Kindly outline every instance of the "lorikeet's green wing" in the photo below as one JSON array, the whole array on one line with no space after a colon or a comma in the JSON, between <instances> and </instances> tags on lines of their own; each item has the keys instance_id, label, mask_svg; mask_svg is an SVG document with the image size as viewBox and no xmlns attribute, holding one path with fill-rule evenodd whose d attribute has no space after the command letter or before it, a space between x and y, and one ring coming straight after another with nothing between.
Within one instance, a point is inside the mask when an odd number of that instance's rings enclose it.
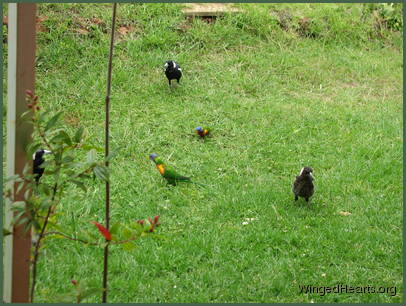
<instances>
[{"instance_id":1,"label":"lorikeet's green wing","mask_svg":"<svg viewBox=\"0 0 406 306\"><path fill-rule=\"evenodd\" d=\"M190 178L185 176L180 175L173 167L166 165L164 165L164 170L163 177L169 181L167 182L173 183L177 181L190 181Z\"/></svg>"}]
</instances>

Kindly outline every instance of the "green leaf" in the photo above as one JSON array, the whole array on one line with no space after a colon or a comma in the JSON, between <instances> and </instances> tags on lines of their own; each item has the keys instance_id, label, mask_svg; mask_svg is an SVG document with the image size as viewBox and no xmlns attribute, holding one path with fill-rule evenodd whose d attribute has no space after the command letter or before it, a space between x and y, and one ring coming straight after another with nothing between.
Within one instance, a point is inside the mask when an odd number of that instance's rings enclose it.
<instances>
[{"instance_id":1,"label":"green leaf","mask_svg":"<svg viewBox=\"0 0 406 306\"><path fill-rule=\"evenodd\" d=\"M107 168L103 166L97 165L93 170L93 171L97 178L98 178L104 181L108 181L108 173Z\"/></svg>"},{"instance_id":2,"label":"green leaf","mask_svg":"<svg viewBox=\"0 0 406 306\"><path fill-rule=\"evenodd\" d=\"M92 164L96 162L97 154L96 150L95 149L91 149L87 154L87 163Z\"/></svg>"},{"instance_id":3,"label":"green leaf","mask_svg":"<svg viewBox=\"0 0 406 306\"><path fill-rule=\"evenodd\" d=\"M19 178L21 177L17 174L16 175L10 176L4 179L4 183L10 182L11 181L15 181Z\"/></svg>"},{"instance_id":4,"label":"green leaf","mask_svg":"<svg viewBox=\"0 0 406 306\"><path fill-rule=\"evenodd\" d=\"M51 118L47 123L45 127L45 131L47 131L53 127L57 122L59 118L62 114L62 112L59 112Z\"/></svg>"},{"instance_id":5,"label":"green leaf","mask_svg":"<svg viewBox=\"0 0 406 306\"><path fill-rule=\"evenodd\" d=\"M32 219L31 222L34 228L39 231L41 228L41 227L39 223L36 219Z\"/></svg>"},{"instance_id":6,"label":"green leaf","mask_svg":"<svg viewBox=\"0 0 406 306\"><path fill-rule=\"evenodd\" d=\"M8 235L12 235L13 233L7 229L5 228L3 228L3 237Z\"/></svg>"},{"instance_id":7,"label":"green leaf","mask_svg":"<svg viewBox=\"0 0 406 306\"><path fill-rule=\"evenodd\" d=\"M15 224L25 213L25 211L21 211L17 213L13 216L12 223L13 224Z\"/></svg>"},{"instance_id":8,"label":"green leaf","mask_svg":"<svg viewBox=\"0 0 406 306\"><path fill-rule=\"evenodd\" d=\"M46 199L42 201L40 205L40 209L41 209L45 210L49 208L53 203L54 202L50 201L50 199Z\"/></svg>"},{"instance_id":9,"label":"green leaf","mask_svg":"<svg viewBox=\"0 0 406 306\"><path fill-rule=\"evenodd\" d=\"M31 230L32 226L32 222L33 221L29 220L24 224L24 227L23 228L25 233L26 233Z\"/></svg>"},{"instance_id":10,"label":"green leaf","mask_svg":"<svg viewBox=\"0 0 406 306\"><path fill-rule=\"evenodd\" d=\"M27 150L27 157L28 159L32 159L33 154L39 149L43 146L42 143L38 142L33 142L29 144Z\"/></svg>"},{"instance_id":11,"label":"green leaf","mask_svg":"<svg viewBox=\"0 0 406 306\"><path fill-rule=\"evenodd\" d=\"M76 297L74 293L66 293L68 294L58 295L56 296L54 300L55 301L51 301L53 304L53 302L58 303L67 303L72 304L76 302Z\"/></svg>"},{"instance_id":12,"label":"green leaf","mask_svg":"<svg viewBox=\"0 0 406 306\"><path fill-rule=\"evenodd\" d=\"M131 242L129 242L121 244L121 246L123 249L123 250L127 251L131 251L135 249L136 247L135 243Z\"/></svg>"},{"instance_id":13,"label":"green leaf","mask_svg":"<svg viewBox=\"0 0 406 306\"><path fill-rule=\"evenodd\" d=\"M20 193L20 192L24 186L25 184L22 182L18 183L18 185L16 191L17 194Z\"/></svg>"},{"instance_id":14,"label":"green leaf","mask_svg":"<svg viewBox=\"0 0 406 306\"><path fill-rule=\"evenodd\" d=\"M80 143L82 139L84 130L84 128L82 125L76 132L74 136L74 142L76 143Z\"/></svg>"},{"instance_id":15,"label":"green leaf","mask_svg":"<svg viewBox=\"0 0 406 306\"><path fill-rule=\"evenodd\" d=\"M30 173L31 173L31 167L30 163L27 162L24 167L23 170L23 175L26 176Z\"/></svg>"},{"instance_id":16,"label":"green leaf","mask_svg":"<svg viewBox=\"0 0 406 306\"><path fill-rule=\"evenodd\" d=\"M51 221L48 221L48 224L49 228L55 229L56 230L62 232L64 231L64 229L56 223Z\"/></svg>"},{"instance_id":17,"label":"green leaf","mask_svg":"<svg viewBox=\"0 0 406 306\"><path fill-rule=\"evenodd\" d=\"M126 227L124 227L123 234L124 239L126 240L132 238L135 234L135 233Z\"/></svg>"},{"instance_id":18,"label":"green leaf","mask_svg":"<svg viewBox=\"0 0 406 306\"><path fill-rule=\"evenodd\" d=\"M26 217L23 217L19 218L15 218L15 226L19 226L25 223L29 223L29 219Z\"/></svg>"},{"instance_id":19,"label":"green leaf","mask_svg":"<svg viewBox=\"0 0 406 306\"><path fill-rule=\"evenodd\" d=\"M24 194L24 199L29 199L31 195L31 190L29 189L27 189Z\"/></svg>"},{"instance_id":20,"label":"green leaf","mask_svg":"<svg viewBox=\"0 0 406 306\"><path fill-rule=\"evenodd\" d=\"M91 145L88 145L86 144L81 147L85 150L90 150L92 149L97 151L98 152L104 152L104 148L103 147L99 147Z\"/></svg>"},{"instance_id":21,"label":"green leaf","mask_svg":"<svg viewBox=\"0 0 406 306\"><path fill-rule=\"evenodd\" d=\"M24 112L21 116L22 120L23 119L26 117L27 117L28 114L31 114L32 116L32 110L28 110Z\"/></svg>"},{"instance_id":22,"label":"green leaf","mask_svg":"<svg viewBox=\"0 0 406 306\"><path fill-rule=\"evenodd\" d=\"M50 140L52 142L50 143L55 143L62 142L71 147L72 143L70 136L64 131L62 130Z\"/></svg>"},{"instance_id":23,"label":"green leaf","mask_svg":"<svg viewBox=\"0 0 406 306\"><path fill-rule=\"evenodd\" d=\"M118 231L120 227L120 223L118 222L117 222L113 224L109 230L110 234L113 235L117 234ZM114 241L114 236L113 239Z\"/></svg>"},{"instance_id":24,"label":"green leaf","mask_svg":"<svg viewBox=\"0 0 406 306\"><path fill-rule=\"evenodd\" d=\"M39 189L41 193L46 195L47 196L51 195L50 194L50 189L48 185L44 184L40 184L39 187Z\"/></svg>"},{"instance_id":25,"label":"green leaf","mask_svg":"<svg viewBox=\"0 0 406 306\"><path fill-rule=\"evenodd\" d=\"M117 154L119 152L115 151L117 152L113 152L108 155L105 159L105 161L109 161L114 158Z\"/></svg>"},{"instance_id":26,"label":"green leaf","mask_svg":"<svg viewBox=\"0 0 406 306\"><path fill-rule=\"evenodd\" d=\"M12 205L12 209L17 211L20 210L25 210L26 204L26 202L24 201L14 201Z\"/></svg>"},{"instance_id":27,"label":"green leaf","mask_svg":"<svg viewBox=\"0 0 406 306\"><path fill-rule=\"evenodd\" d=\"M49 239L68 239L62 235L54 233L51 234L44 237L45 238L48 240Z\"/></svg>"},{"instance_id":28,"label":"green leaf","mask_svg":"<svg viewBox=\"0 0 406 306\"><path fill-rule=\"evenodd\" d=\"M41 112L40 116L39 116L38 120L41 124L44 120L45 122L45 119L48 113L46 112Z\"/></svg>"},{"instance_id":29,"label":"green leaf","mask_svg":"<svg viewBox=\"0 0 406 306\"><path fill-rule=\"evenodd\" d=\"M163 240L168 240L168 237L165 236L161 234L152 233L151 237L154 239Z\"/></svg>"},{"instance_id":30,"label":"green leaf","mask_svg":"<svg viewBox=\"0 0 406 306\"><path fill-rule=\"evenodd\" d=\"M78 187L82 189L85 192L87 192L87 189L85 185L82 181L78 180L77 180L71 179L73 180L69 180L73 183Z\"/></svg>"},{"instance_id":31,"label":"green leaf","mask_svg":"<svg viewBox=\"0 0 406 306\"><path fill-rule=\"evenodd\" d=\"M62 163L65 164L72 163L74 160L75 159L71 156L66 156L62 159Z\"/></svg>"}]
</instances>

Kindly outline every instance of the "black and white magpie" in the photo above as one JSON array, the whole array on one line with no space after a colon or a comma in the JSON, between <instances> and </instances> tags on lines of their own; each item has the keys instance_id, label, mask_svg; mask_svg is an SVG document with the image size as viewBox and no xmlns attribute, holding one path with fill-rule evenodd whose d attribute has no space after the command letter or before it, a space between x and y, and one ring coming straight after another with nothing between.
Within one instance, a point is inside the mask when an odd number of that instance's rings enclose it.
<instances>
[{"instance_id":1,"label":"black and white magpie","mask_svg":"<svg viewBox=\"0 0 406 306\"><path fill-rule=\"evenodd\" d=\"M168 79L169 83L170 86L171 84L171 80L176 79L179 84L180 79L182 76L182 70L178 64L174 61L170 60L168 62L167 60L164 66L166 70L165 69L165 74Z\"/></svg>"},{"instance_id":2,"label":"black and white magpie","mask_svg":"<svg viewBox=\"0 0 406 306\"><path fill-rule=\"evenodd\" d=\"M45 160L44 159L44 155L52 153L53 152L46 150L42 149L38 149L33 155L33 172L36 183L38 184L40 179L44 172L44 168L42 167L40 167Z\"/></svg>"},{"instance_id":3,"label":"black and white magpie","mask_svg":"<svg viewBox=\"0 0 406 306\"><path fill-rule=\"evenodd\" d=\"M292 190L295 196L295 201L297 201L299 196L305 198L306 202L308 202L310 197L314 194L314 187L313 182L314 178L312 174L313 170L312 168L308 167L304 167L294 181Z\"/></svg>"}]
</instances>

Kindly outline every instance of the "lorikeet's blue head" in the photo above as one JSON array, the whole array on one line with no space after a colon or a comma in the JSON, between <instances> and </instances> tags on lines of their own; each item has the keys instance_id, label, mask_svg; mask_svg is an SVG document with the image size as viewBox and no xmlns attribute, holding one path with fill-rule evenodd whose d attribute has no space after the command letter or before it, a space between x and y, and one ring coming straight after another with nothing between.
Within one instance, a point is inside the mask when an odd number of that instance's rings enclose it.
<instances>
[{"instance_id":1,"label":"lorikeet's blue head","mask_svg":"<svg viewBox=\"0 0 406 306\"><path fill-rule=\"evenodd\" d=\"M155 163L155 160L158 155L153 153L154 154L150 154L149 156L150 160L154 161Z\"/></svg>"},{"instance_id":2,"label":"lorikeet's blue head","mask_svg":"<svg viewBox=\"0 0 406 306\"><path fill-rule=\"evenodd\" d=\"M203 132L203 127L199 126L198 127L197 126L195 130L199 132Z\"/></svg>"},{"instance_id":3,"label":"lorikeet's blue head","mask_svg":"<svg viewBox=\"0 0 406 306\"><path fill-rule=\"evenodd\" d=\"M163 164L163 162L161 158L157 156L159 155L156 154L150 154L149 158L157 165Z\"/></svg>"}]
</instances>

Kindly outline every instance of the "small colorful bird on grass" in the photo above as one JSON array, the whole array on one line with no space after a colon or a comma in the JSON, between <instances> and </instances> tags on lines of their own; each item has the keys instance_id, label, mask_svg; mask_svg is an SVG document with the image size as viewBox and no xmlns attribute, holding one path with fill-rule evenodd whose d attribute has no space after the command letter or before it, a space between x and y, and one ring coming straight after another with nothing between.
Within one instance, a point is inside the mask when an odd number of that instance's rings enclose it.
<instances>
[{"instance_id":1,"label":"small colorful bird on grass","mask_svg":"<svg viewBox=\"0 0 406 306\"><path fill-rule=\"evenodd\" d=\"M151 154L149 157L155 164L162 177L166 179L169 184L175 185L179 182L184 182L193 183L198 185L202 185L201 184L194 182L192 182L190 178L185 176L180 175L173 167L166 165L160 157L159 158L157 154Z\"/></svg>"},{"instance_id":2,"label":"small colorful bird on grass","mask_svg":"<svg viewBox=\"0 0 406 306\"><path fill-rule=\"evenodd\" d=\"M210 134L210 130L209 128L205 128L201 126L199 126L195 128L197 134L202 138L204 138Z\"/></svg>"},{"instance_id":3,"label":"small colorful bird on grass","mask_svg":"<svg viewBox=\"0 0 406 306\"><path fill-rule=\"evenodd\" d=\"M180 79L182 76L182 70L178 64L174 61L170 60L168 62L167 60L164 66L165 68L165 74L169 82L169 87L171 84L171 80L176 79L179 85Z\"/></svg>"},{"instance_id":4,"label":"small colorful bird on grass","mask_svg":"<svg viewBox=\"0 0 406 306\"><path fill-rule=\"evenodd\" d=\"M314 186L313 182L314 178L312 174L313 170L311 167L303 167L301 170L300 174L296 178L293 184L293 186L292 190L295 196L295 201L297 201L299 196L305 198L306 202L309 202L309 198L314 194Z\"/></svg>"},{"instance_id":5,"label":"small colorful bird on grass","mask_svg":"<svg viewBox=\"0 0 406 306\"><path fill-rule=\"evenodd\" d=\"M37 185L39 182L39 181L45 170L41 165L45 162L44 157L44 155L49 154L53 153L52 152L47 150L42 149L38 149L33 155L33 172L36 183Z\"/></svg>"}]
</instances>

